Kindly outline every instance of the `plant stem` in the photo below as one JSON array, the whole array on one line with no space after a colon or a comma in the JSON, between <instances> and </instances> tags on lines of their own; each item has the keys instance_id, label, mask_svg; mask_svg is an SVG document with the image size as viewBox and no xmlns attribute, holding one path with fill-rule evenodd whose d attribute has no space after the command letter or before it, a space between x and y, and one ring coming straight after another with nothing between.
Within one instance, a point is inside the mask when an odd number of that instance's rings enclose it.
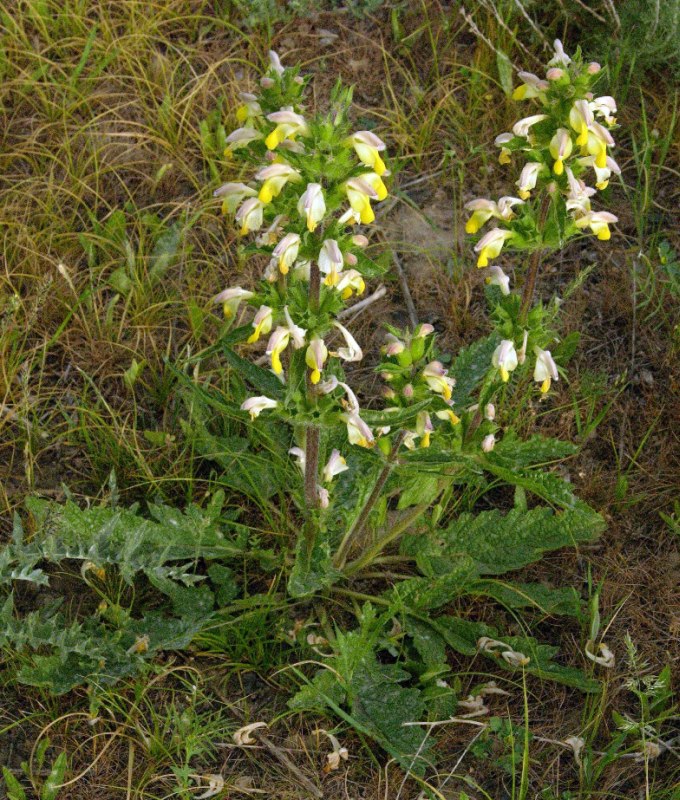
<instances>
[{"instance_id":1,"label":"plant stem","mask_svg":"<svg viewBox=\"0 0 680 800\"><path fill-rule=\"evenodd\" d=\"M305 447L305 478L304 482L305 498L308 513L318 506L317 484L318 480L319 456L319 444L320 438L318 426L310 425L306 428ZM317 263L312 262L310 269L309 292L309 304L311 312L318 313L320 300L320 271ZM308 539L313 538L314 531L308 518L305 529L309 544L314 543ZM307 394L309 400L312 395L312 386L307 376Z\"/></svg>"},{"instance_id":2,"label":"plant stem","mask_svg":"<svg viewBox=\"0 0 680 800\"><path fill-rule=\"evenodd\" d=\"M345 571L345 575L349 577L355 574L372 562L375 557L380 554L387 545L401 535L417 519L433 504L429 502L416 506L410 511L386 534L369 548L364 554L354 561L350 563Z\"/></svg>"},{"instance_id":3,"label":"plant stem","mask_svg":"<svg viewBox=\"0 0 680 800\"><path fill-rule=\"evenodd\" d=\"M347 531L342 540L334 558L335 564L340 569L344 566L347 553L353 540L357 538L362 532L373 508L380 497L385 484L394 466L399 449L406 435L406 431L400 431L395 440L389 455L378 477L371 493L353 524Z\"/></svg>"},{"instance_id":4,"label":"plant stem","mask_svg":"<svg viewBox=\"0 0 680 800\"><path fill-rule=\"evenodd\" d=\"M523 289L520 316L521 323L526 324L528 313L533 299L538 272L542 261L544 250L538 249L533 252L530 258L529 267ZM550 205L551 200L550 195L544 194L539 212L539 219L538 224L539 230L542 236Z\"/></svg>"}]
</instances>

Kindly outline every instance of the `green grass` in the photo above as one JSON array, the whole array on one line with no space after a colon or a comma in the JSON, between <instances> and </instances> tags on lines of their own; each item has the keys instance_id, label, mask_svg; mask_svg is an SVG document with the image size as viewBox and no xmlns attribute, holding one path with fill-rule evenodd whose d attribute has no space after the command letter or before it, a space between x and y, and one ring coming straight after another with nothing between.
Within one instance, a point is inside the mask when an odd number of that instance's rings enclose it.
<instances>
[{"instance_id":1,"label":"green grass","mask_svg":"<svg viewBox=\"0 0 680 800\"><path fill-rule=\"evenodd\" d=\"M236 94L255 85L250 63L262 63L271 44L312 73L319 98L338 74L356 86L361 123L388 134L399 185L415 181L394 209L440 204L451 244L451 261L444 265L406 232L401 245L417 309L432 316L453 350L484 329L480 286L462 230L462 205L473 196L498 192L507 178L495 161L491 142L516 116L503 90L503 62L454 7L431 1L352 4L350 11L310 17L304 3L252 7L245 27L243 3L30 1L0 4L0 137L0 237L0 509L4 536L28 494L64 499L64 483L82 503L108 499L202 503L219 486L226 488L228 510L243 514L264 548L293 536L284 501L245 502L200 434L201 411L183 396L166 362L186 364L224 330L209 301L226 284L249 280L231 228L210 195L219 182L234 177L234 166L221 159L220 128L233 129ZM573 246L545 275L538 291L565 293L565 331L583 329L583 341L552 406L534 408L542 432L583 442L584 453L566 466L575 485L609 517L610 530L598 550L547 558L530 579L583 585L587 563L601 586L600 605L618 661L597 698L527 680L525 687L454 659L460 697L493 678L512 694L488 700L493 716L508 723L481 747L475 726L451 725L441 742L441 771L428 779L431 796L499 796L560 798L640 797L671 800L679 774L677 751L636 762L634 738L618 747L614 712L658 726L669 724L626 686L671 662L678 632L669 637L674 593L661 578L677 552L677 538L659 515L671 518L679 474L672 450L677 387L670 376L678 356L677 262L661 242L680 253L676 209L678 164L677 93L666 78L678 67L671 34L675 2L648 7L637 39L629 23L640 3L622 3L618 28L609 4L507 2L468 4L473 24L510 61L537 69L546 43L559 34L572 49L581 40L588 55L610 65L607 91L624 100L619 122L632 133L615 154L625 173L609 190L608 203L622 217L618 233L585 280L586 295L564 291L591 255ZM271 607L230 611L186 653L168 656L141 675L89 696L79 689L58 698L15 682L24 657L6 649L0 657L0 762L37 798L61 752L67 765L59 798L189 798L207 789L206 776L219 773L226 779L222 797L255 789L283 798L305 798L300 775L323 787L327 797L344 797L344 775L368 797L396 797L404 775L349 725L337 734L352 756L339 772L322 774L327 748L312 731L337 723L286 710L286 698L301 685L306 652L291 650L286 631L313 618L309 607L281 602L280 576L244 565L242 578L273 597ZM543 618L534 625L559 644L571 664L589 664L583 653L589 620L566 624ZM271 723L270 738L294 765L290 770L269 750L235 751L230 737L242 724L261 719ZM198 377L214 388L234 392L233 380L216 357ZM591 766L584 771L560 742L570 735L584 736ZM388 300L365 324L375 329L402 304L395 285ZM459 609L490 622L507 611L481 603ZM318 26L339 33L330 46L319 45ZM415 798L422 787L409 778L399 796ZM19 587L16 597L28 609L38 599ZM337 614L354 612L348 598ZM219 436L233 435L227 420ZM507 730L517 737L508 751Z\"/></svg>"}]
</instances>

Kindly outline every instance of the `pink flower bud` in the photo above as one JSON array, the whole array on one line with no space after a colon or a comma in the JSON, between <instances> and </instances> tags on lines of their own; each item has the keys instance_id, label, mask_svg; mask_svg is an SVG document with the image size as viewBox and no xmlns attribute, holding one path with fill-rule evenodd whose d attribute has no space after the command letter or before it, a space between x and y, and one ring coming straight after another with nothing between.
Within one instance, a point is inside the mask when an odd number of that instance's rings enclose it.
<instances>
[{"instance_id":1,"label":"pink flower bud","mask_svg":"<svg viewBox=\"0 0 680 800\"><path fill-rule=\"evenodd\" d=\"M409 399L413 397L414 393L414 389L412 385L410 384L406 384L403 389L402 392L403 396Z\"/></svg>"},{"instance_id":2,"label":"pink flower bud","mask_svg":"<svg viewBox=\"0 0 680 800\"><path fill-rule=\"evenodd\" d=\"M548 80L555 81L560 79L565 75L564 70L554 67L547 71L546 76Z\"/></svg>"},{"instance_id":3,"label":"pink flower bud","mask_svg":"<svg viewBox=\"0 0 680 800\"><path fill-rule=\"evenodd\" d=\"M351 253L347 253L345 256L345 261L348 265L352 266L356 265L358 260L355 254Z\"/></svg>"},{"instance_id":4,"label":"pink flower bud","mask_svg":"<svg viewBox=\"0 0 680 800\"><path fill-rule=\"evenodd\" d=\"M601 70L601 66L599 63L595 62L590 62L587 67L587 72L592 75L596 74Z\"/></svg>"},{"instance_id":5,"label":"pink flower bud","mask_svg":"<svg viewBox=\"0 0 680 800\"><path fill-rule=\"evenodd\" d=\"M260 81L261 87L265 89L270 89L275 85L275 81L271 78L266 76L263 76Z\"/></svg>"},{"instance_id":6,"label":"pink flower bud","mask_svg":"<svg viewBox=\"0 0 680 800\"><path fill-rule=\"evenodd\" d=\"M369 244L368 238L364 235L359 234L352 237L352 240L355 245L361 247L365 247Z\"/></svg>"}]
</instances>

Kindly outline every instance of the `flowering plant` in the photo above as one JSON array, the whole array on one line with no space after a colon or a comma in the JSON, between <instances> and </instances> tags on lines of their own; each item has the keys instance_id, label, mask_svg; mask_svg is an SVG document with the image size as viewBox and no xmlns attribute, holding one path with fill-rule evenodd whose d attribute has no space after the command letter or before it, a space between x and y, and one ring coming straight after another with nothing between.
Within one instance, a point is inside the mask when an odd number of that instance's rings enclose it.
<instances>
[{"instance_id":1,"label":"flowering plant","mask_svg":"<svg viewBox=\"0 0 680 800\"><path fill-rule=\"evenodd\" d=\"M253 423L261 414L274 414L292 427L294 440L289 450L303 476L299 506L304 518L288 589L294 595L304 595L360 572L434 506L429 522L434 525L445 510L455 483L475 481L481 467L514 484L519 480L512 470L499 471L497 451L510 452L520 445L509 431L502 447L496 448L503 394L498 394L517 366L525 362L529 345L535 354L534 377L544 394L558 377L557 365L545 344L550 335L540 308L530 314L509 291L509 279L497 265L489 267L489 282L499 288L500 301L494 312L497 331L463 351L448 369L436 348L433 326L424 323L409 332L390 328L376 369L385 382L383 410L363 408L343 369L365 357L361 344L341 321L350 303L365 291L365 281L383 270L365 254L368 241L363 229L375 220L374 206L388 195L384 142L370 130L352 131L348 116L352 90L335 86L328 114L307 117L301 102L305 81L296 69L285 69L274 52L259 95L244 93L236 116L242 126L228 136L226 156L240 156L254 169L253 182L227 182L215 191L226 214L233 214L242 237L255 234L243 251L266 262L262 276L254 288L230 287L215 296L228 319L254 311L233 341L264 342L269 371L250 363L245 377L263 393L250 396L240 406ZM537 97L546 113L520 121L512 134L501 136L503 163L515 152L526 152L534 166L519 179L521 196L471 202L467 230L474 233L492 217L500 222L476 246L481 267L499 254L505 241L510 248L538 251L582 230L591 192L579 178L592 162L599 171L603 155L597 143L611 138L595 116L613 108L606 98L587 100L595 69L570 62L559 46L546 82L525 73L517 97ZM596 153L573 161L571 135L561 123L565 113L577 130L579 145ZM529 201L531 190L539 197L539 207ZM231 362L243 366L243 358L231 356ZM568 110L565 97L576 98ZM567 210L574 224L563 222Z\"/></svg>"},{"instance_id":2,"label":"flowering plant","mask_svg":"<svg viewBox=\"0 0 680 800\"><path fill-rule=\"evenodd\" d=\"M387 196L389 180L384 143L373 131L352 131L349 118L351 91L336 85L327 114L309 116L301 103L305 80L272 52L260 95L244 94L237 116L242 125L228 137L226 156L241 156L251 169L252 180L226 183L214 192L239 225L245 255L263 260L262 275L250 286L230 286L216 296L229 322L242 322L222 337L217 347L252 391L235 411L233 400L221 394L209 402L244 420L254 447L266 437L267 456L286 460L279 496L290 498L297 537L293 561L284 553L280 565L288 574L288 594L295 598L331 592L338 603L351 599L358 627L349 631L331 624L323 601L310 608L307 620L296 619L284 636L290 644L310 649L325 664L290 701L291 709L330 711L344 705L359 725L409 770L424 770L427 736L414 720L449 716L457 705L445 649L486 657L504 670L521 670L592 691L598 684L577 669L554 662L555 651L530 637L508 636L486 624L440 610L461 596L485 596L524 613L581 613L575 592L497 578L541 558L544 552L594 538L603 528L601 516L574 495L571 485L544 466L576 452L572 444L535 435L522 441L513 428L517 394L507 391L511 376L532 359L543 398L559 375L556 362L569 354L564 342L548 350L557 305L530 307L533 290L522 298L510 290L510 280L496 263L487 269L494 330L451 357L437 350L433 325L419 324L407 331L390 327L373 367L384 383L382 408L361 400L351 367L364 359L364 347L343 321L357 309L367 281L384 270L367 255L374 206ZM582 229L564 193L592 194L579 181L587 164L574 161L562 134L553 142L567 103L551 84L523 76L527 87L516 94L547 99L543 118L523 123L505 141L502 156L525 149L538 167L532 189L522 188L523 197L472 201L468 231L476 231L494 216L500 224L477 244L482 267L506 248L530 251L532 260ZM515 486L513 508L478 510L477 500L498 483ZM586 92L594 69L564 66L561 93ZM263 341L265 352L249 359L233 351L232 345L258 346ZM378 581L371 596L352 587L367 575ZM385 649L396 662L388 675L380 652ZM481 698L468 698L476 715ZM323 625L323 634L303 631Z\"/></svg>"},{"instance_id":3,"label":"flowering plant","mask_svg":"<svg viewBox=\"0 0 680 800\"><path fill-rule=\"evenodd\" d=\"M530 311L543 252L562 249L569 239L589 231L605 242L611 237L610 225L618 221L616 216L605 210L593 210L590 199L607 187L612 174L620 175L620 168L609 152L616 145L610 131L616 127L616 102L612 96L595 96L593 87L603 73L597 62L584 63L579 52L572 58L566 54L560 41L555 40L555 53L548 63L545 78L526 72L518 73L522 82L513 93L513 99L535 101L541 111L519 120L511 130L496 137L495 144L500 148L499 163L510 166L518 157L525 160L515 184L519 197L505 196L496 201L480 198L468 202L465 207L471 214L466 223L466 233L476 234L491 220L494 226L480 237L474 248L478 254L477 267L488 269L487 283L498 286L504 298L510 295L510 278L498 264L490 265L504 251L528 252L530 256L519 305L512 299L501 302L500 307L508 322L506 335L494 353L493 363L505 383L517 365L523 364L528 354L534 353L534 377L544 394L559 377L558 367L550 351L545 348L552 335L543 329L544 316L541 307ZM593 177L595 189L585 183Z\"/></svg>"}]
</instances>

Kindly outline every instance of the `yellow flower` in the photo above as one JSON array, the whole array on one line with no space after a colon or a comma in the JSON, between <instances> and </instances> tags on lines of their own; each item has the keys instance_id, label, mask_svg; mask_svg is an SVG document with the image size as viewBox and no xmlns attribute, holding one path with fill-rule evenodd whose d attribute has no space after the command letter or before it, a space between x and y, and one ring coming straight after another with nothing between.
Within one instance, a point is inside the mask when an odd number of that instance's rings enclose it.
<instances>
[{"instance_id":1,"label":"yellow flower","mask_svg":"<svg viewBox=\"0 0 680 800\"><path fill-rule=\"evenodd\" d=\"M378 152L385 150L385 143L377 136L369 131L360 131L353 134L348 138L347 142L353 146L361 162L373 170L378 176L382 176L386 171L386 167Z\"/></svg>"},{"instance_id":2,"label":"yellow flower","mask_svg":"<svg viewBox=\"0 0 680 800\"><path fill-rule=\"evenodd\" d=\"M281 163L274 163L258 171L255 176L256 180L264 181L258 196L260 201L264 204L270 203L272 199L278 196L282 189L288 181L295 181L300 179L300 173L289 165Z\"/></svg>"},{"instance_id":3,"label":"yellow flower","mask_svg":"<svg viewBox=\"0 0 680 800\"><path fill-rule=\"evenodd\" d=\"M270 356L272 369L276 375L281 375L283 368L280 358L281 354L287 347L291 337L290 330L286 327L278 326L270 338L267 346L266 355Z\"/></svg>"},{"instance_id":4,"label":"yellow flower","mask_svg":"<svg viewBox=\"0 0 680 800\"><path fill-rule=\"evenodd\" d=\"M293 233L288 233L281 239L272 252L272 261L277 264L280 273L284 275L288 273L290 268L296 261L300 245L300 235Z\"/></svg>"},{"instance_id":5,"label":"yellow flower","mask_svg":"<svg viewBox=\"0 0 680 800\"><path fill-rule=\"evenodd\" d=\"M616 216L608 212L594 212L590 211L574 221L576 226L581 229L588 227L596 234L598 239L605 241L611 239L611 233L609 228L609 224L615 223L619 220Z\"/></svg>"},{"instance_id":6,"label":"yellow flower","mask_svg":"<svg viewBox=\"0 0 680 800\"><path fill-rule=\"evenodd\" d=\"M311 372L310 379L311 383L315 385L319 383L321 376L321 372L328 356L328 350L323 340L317 337L314 337L306 350L305 361Z\"/></svg>"},{"instance_id":7,"label":"yellow flower","mask_svg":"<svg viewBox=\"0 0 680 800\"><path fill-rule=\"evenodd\" d=\"M564 171L564 166L563 161L571 155L573 145L569 131L564 128L559 128L551 139L549 147L550 154L555 160L553 170L556 175L562 175Z\"/></svg>"},{"instance_id":8,"label":"yellow flower","mask_svg":"<svg viewBox=\"0 0 680 800\"><path fill-rule=\"evenodd\" d=\"M323 193L321 185L317 183L309 183L305 191L298 202L297 208L300 215L306 218L308 231L313 232L326 213L326 207Z\"/></svg>"},{"instance_id":9,"label":"yellow flower","mask_svg":"<svg viewBox=\"0 0 680 800\"><path fill-rule=\"evenodd\" d=\"M257 342L261 335L269 333L272 327L273 321L273 311L269 306L262 305L254 317L252 324L254 331L247 340L247 343L251 344Z\"/></svg>"},{"instance_id":10,"label":"yellow flower","mask_svg":"<svg viewBox=\"0 0 680 800\"><path fill-rule=\"evenodd\" d=\"M557 366L551 355L550 351L544 350L536 346L533 351L536 355L536 362L533 376L534 380L541 383L540 391L544 394L548 392L550 388L552 380L558 381L559 377Z\"/></svg>"},{"instance_id":11,"label":"yellow flower","mask_svg":"<svg viewBox=\"0 0 680 800\"><path fill-rule=\"evenodd\" d=\"M518 357L515 349L514 344L511 340L503 340L496 349L493 354L492 361L493 366L499 369L501 376L502 382L508 382L510 374L518 365Z\"/></svg>"},{"instance_id":12,"label":"yellow flower","mask_svg":"<svg viewBox=\"0 0 680 800\"><path fill-rule=\"evenodd\" d=\"M515 235L512 231L496 228L486 233L475 246L474 250L479 253L477 264L478 267L487 267L489 264L489 259L497 257L500 253L506 240L511 238Z\"/></svg>"},{"instance_id":13,"label":"yellow flower","mask_svg":"<svg viewBox=\"0 0 680 800\"><path fill-rule=\"evenodd\" d=\"M549 86L548 82L539 78L535 74L527 72L520 71L517 76L524 82L514 89L512 95L513 100L521 100L542 97Z\"/></svg>"},{"instance_id":14,"label":"yellow flower","mask_svg":"<svg viewBox=\"0 0 680 800\"><path fill-rule=\"evenodd\" d=\"M275 150L277 146L286 139L293 139L298 135L306 135L308 131L308 127L304 118L300 115L293 111L292 107L287 107L266 116L268 121L276 123L276 128L265 138L265 144L269 150Z\"/></svg>"},{"instance_id":15,"label":"yellow flower","mask_svg":"<svg viewBox=\"0 0 680 800\"><path fill-rule=\"evenodd\" d=\"M504 196L499 199L498 203L482 198L475 199L465 204L465 209L473 212L471 216L467 221L465 227L466 232L470 234L474 234L492 217L505 220L513 219L514 215L512 208L513 205L522 204L523 200L514 197Z\"/></svg>"},{"instance_id":16,"label":"yellow flower","mask_svg":"<svg viewBox=\"0 0 680 800\"><path fill-rule=\"evenodd\" d=\"M361 177L350 179L345 185L348 200L352 210L362 224L369 224L374 221L375 217L370 201L372 199L379 200L378 193L371 184L366 181L364 176Z\"/></svg>"},{"instance_id":17,"label":"yellow flower","mask_svg":"<svg viewBox=\"0 0 680 800\"><path fill-rule=\"evenodd\" d=\"M259 199L251 197L245 200L238 210L235 217L236 221L241 223L240 235L245 235L251 231L259 229L263 223L263 205Z\"/></svg>"}]
</instances>

